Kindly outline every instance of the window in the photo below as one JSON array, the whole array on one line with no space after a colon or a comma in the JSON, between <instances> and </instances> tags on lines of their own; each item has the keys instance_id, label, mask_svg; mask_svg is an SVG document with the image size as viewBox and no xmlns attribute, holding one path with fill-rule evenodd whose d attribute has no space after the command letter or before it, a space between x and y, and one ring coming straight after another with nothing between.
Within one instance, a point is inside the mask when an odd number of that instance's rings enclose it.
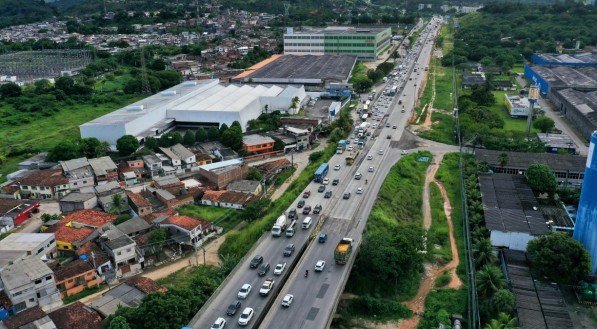
<instances>
[{"instance_id":1,"label":"window","mask_svg":"<svg viewBox=\"0 0 597 329\"><path fill-rule=\"evenodd\" d=\"M41 253L42 251L43 253L44 248L43 247L41 248L37 251L37 254Z\"/></svg>"},{"instance_id":2,"label":"window","mask_svg":"<svg viewBox=\"0 0 597 329\"><path fill-rule=\"evenodd\" d=\"M52 276L47 276L46 275L45 280L48 281L52 280Z\"/></svg>"},{"instance_id":3,"label":"window","mask_svg":"<svg viewBox=\"0 0 597 329\"><path fill-rule=\"evenodd\" d=\"M118 256L122 255L122 252L120 251L118 252L117 253Z\"/></svg>"},{"instance_id":4,"label":"window","mask_svg":"<svg viewBox=\"0 0 597 329\"><path fill-rule=\"evenodd\" d=\"M76 186L78 185L78 182L74 182L73 185Z\"/></svg>"},{"instance_id":5,"label":"window","mask_svg":"<svg viewBox=\"0 0 597 329\"><path fill-rule=\"evenodd\" d=\"M35 301L35 298L31 298L30 297L29 302L31 302L31 303Z\"/></svg>"},{"instance_id":6,"label":"window","mask_svg":"<svg viewBox=\"0 0 597 329\"><path fill-rule=\"evenodd\" d=\"M131 251L131 248L127 248L126 251L128 253L132 252Z\"/></svg>"},{"instance_id":7,"label":"window","mask_svg":"<svg viewBox=\"0 0 597 329\"><path fill-rule=\"evenodd\" d=\"M39 279L34 281L36 285L37 284L41 284L43 282L41 281L43 280Z\"/></svg>"}]
</instances>

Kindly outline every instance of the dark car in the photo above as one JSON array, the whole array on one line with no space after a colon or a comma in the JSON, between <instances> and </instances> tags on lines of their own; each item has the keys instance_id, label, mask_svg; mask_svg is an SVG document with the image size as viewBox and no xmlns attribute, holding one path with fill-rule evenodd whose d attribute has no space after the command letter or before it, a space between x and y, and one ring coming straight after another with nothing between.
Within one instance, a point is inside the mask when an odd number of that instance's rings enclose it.
<instances>
[{"instance_id":1,"label":"dark car","mask_svg":"<svg viewBox=\"0 0 597 329\"><path fill-rule=\"evenodd\" d=\"M335 186L339 184L339 179L335 178L337 179L335 179L332 181L332 185Z\"/></svg>"},{"instance_id":2,"label":"dark car","mask_svg":"<svg viewBox=\"0 0 597 329\"><path fill-rule=\"evenodd\" d=\"M290 219L295 219L297 215L297 210L295 209L291 209L288 215L289 220Z\"/></svg>"},{"instance_id":3,"label":"dark car","mask_svg":"<svg viewBox=\"0 0 597 329\"><path fill-rule=\"evenodd\" d=\"M304 200L300 200L297 205L297 208L301 208L305 205L305 201Z\"/></svg>"},{"instance_id":4,"label":"dark car","mask_svg":"<svg viewBox=\"0 0 597 329\"><path fill-rule=\"evenodd\" d=\"M324 198L331 198L332 196L332 191L326 191L324 195Z\"/></svg>"},{"instance_id":5,"label":"dark car","mask_svg":"<svg viewBox=\"0 0 597 329\"><path fill-rule=\"evenodd\" d=\"M313 210L313 214L319 214L321 212L322 208L323 207L319 204L315 206Z\"/></svg>"},{"instance_id":6,"label":"dark car","mask_svg":"<svg viewBox=\"0 0 597 329\"><path fill-rule=\"evenodd\" d=\"M321 193L325 191L325 185L321 185L320 187L319 185L318 192Z\"/></svg>"},{"instance_id":7,"label":"dark car","mask_svg":"<svg viewBox=\"0 0 597 329\"><path fill-rule=\"evenodd\" d=\"M229 316L234 316L241 306L241 302L237 300L238 301L235 301L229 305L226 311L226 314Z\"/></svg>"},{"instance_id":8,"label":"dark car","mask_svg":"<svg viewBox=\"0 0 597 329\"><path fill-rule=\"evenodd\" d=\"M286 257L290 257L294 251L295 249L295 248L294 244L288 244L285 248L283 254Z\"/></svg>"},{"instance_id":9,"label":"dark car","mask_svg":"<svg viewBox=\"0 0 597 329\"><path fill-rule=\"evenodd\" d=\"M303 194L303 198L308 198L311 194L311 192L309 191L305 191Z\"/></svg>"},{"instance_id":10,"label":"dark car","mask_svg":"<svg viewBox=\"0 0 597 329\"><path fill-rule=\"evenodd\" d=\"M263 265L262 263L258 270L258 274L259 276L263 276L267 274L270 268L270 265L268 263L264 263Z\"/></svg>"},{"instance_id":11,"label":"dark car","mask_svg":"<svg viewBox=\"0 0 597 329\"><path fill-rule=\"evenodd\" d=\"M350 192L346 192L345 194L344 192L343 199L349 199L351 195L351 194Z\"/></svg>"},{"instance_id":12,"label":"dark car","mask_svg":"<svg viewBox=\"0 0 597 329\"><path fill-rule=\"evenodd\" d=\"M251 260L250 264L250 268L257 268L263 261L263 256L259 255L257 255Z\"/></svg>"},{"instance_id":13,"label":"dark car","mask_svg":"<svg viewBox=\"0 0 597 329\"><path fill-rule=\"evenodd\" d=\"M325 243L327 240L327 234L322 232L322 233L319 234L318 241L320 243Z\"/></svg>"},{"instance_id":14,"label":"dark car","mask_svg":"<svg viewBox=\"0 0 597 329\"><path fill-rule=\"evenodd\" d=\"M306 215L308 215L311 211L312 207L311 209L311 206L305 206L303 210L303 214Z\"/></svg>"}]
</instances>

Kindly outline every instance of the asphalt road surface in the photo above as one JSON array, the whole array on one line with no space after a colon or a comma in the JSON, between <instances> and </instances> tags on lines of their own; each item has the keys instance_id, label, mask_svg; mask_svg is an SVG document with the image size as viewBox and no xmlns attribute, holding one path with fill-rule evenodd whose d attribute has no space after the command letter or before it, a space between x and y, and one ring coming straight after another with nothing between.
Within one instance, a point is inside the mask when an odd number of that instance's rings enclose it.
<instances>
[{"instance_id":1,"label":"asphalt road surface","mask_svg":"<svg viewBox=\"0 0 597 329\"><path fill-rule=\"evenodd\" d=\"M330 168L327 176L331 181L337 177L341 182L336 186L327 185L325 190L332 190L332 199L326 199L317 190L319 183L311 182L304 191L311 191L311 196L303 200L312 207L320 203L323 207L321 215L303 215L299 213L295 235L291 238L266 235L251 250L191 321L188 327L197 328L209 328L217 318L222 317L227 321L227 328L240 328L237 321L244 307L252 307L255 313L246 328L279 328L281 324L289 328L323 328L329 325L339 297L344 287L354 256L354 250L349 264L343 266L334 264L333 253L337 242L343 237L352 237L358 244L368 215L374 203L377 193L391 166L400 159L401 150L397 149L397 143L406 126L415 100L416 86L420 84L424 68L428 66L432 48L431 42L422 41L420 46L413 47L409 62L405 63L408 71L403 78L405 85L395 97L380 96L375 103L385 101L388 106L378 106L378 111L383 120L379 122L380 126L373 135L379 137L369 139L352 166L345 165L346 153L333 156L329 162ZM226 316L226 309L236 298L239 289L244 283L252 284L252 290L248 297L241 301L242 306L235 316ZM257 269L249 269L249 264L254 255L261 255L271 267L269 273L262 277L258 276ZM266 278L273 278L275 282L273 291L266 297L259 296L259 289ZM280 303L286 293L293 293L295 300L289 309L282 309ZM310 244L309 235L314 235L320 230L328 234L328 242L319 244L315 238ZM274 266L281 262L287 263L286 271L280 276L273 275ZM288 243L293 243L296 249L291 257L283 257L283 251ZM310 229L301 229L301 222L307 216L312 217L314 222ZM427 32L423 32L420 39L427 38L432 41L437 30L430 31L433 24L429 24ZM324 272L316 273L314 267L317 260L326 260ZM288 210L295 208L303 196L299 196ZM354 179L355 172L360 172L363 176L361 180ZM348 200L341 198L346 191L352 195ZM359 187L363 188L363 194L355 194ZM365 160L368 154L374 155L372 160ZM310 271L309 277L303 277L306 269ZM418 66L418 72L414 72L414 60ZM336 164L341 166L340 171L333 170ZM390 81L384 87L397 83ZM385 127L386 120L390 123L390 127ZM417 57L420 47L424 48ZM404 105L405 113L400 113ZM373 172L369 172L369 167L373 167ZM397 105L400 98L402 105ZM398 125L396 130L391 125Z\"/></svg>"}]
</instances>

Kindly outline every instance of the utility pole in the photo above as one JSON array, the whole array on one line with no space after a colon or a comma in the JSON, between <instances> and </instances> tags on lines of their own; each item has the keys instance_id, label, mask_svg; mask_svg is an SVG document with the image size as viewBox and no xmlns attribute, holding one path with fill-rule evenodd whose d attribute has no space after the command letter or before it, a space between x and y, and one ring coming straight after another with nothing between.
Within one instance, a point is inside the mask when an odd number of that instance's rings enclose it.
<instances>
[{"instance_id":1,"label":"utility pole","mask_svg":"<svg viewBox=\"0 0 597 329\"><path fill-rule=\"evenodd\" d=\"M141 90L142 94L151 95L152 93L147 72L145 60L145 54L144 47L140 47L140 53L141 75Z\"/></svg>"},{"instance_id":2,"label":"utility pole","mask_svg":"<svg viewBox=\"0 0 597 329\"><path fill-rule=\"evenodd\" d=\"M537 85L534 85L529 88L529 93L528 97L529 103L529 109L527 119L526 132L527 138L530 138L531 127L534 111L534 105L537 101L539 97L539 89Z\"/></svg>"}]
</instances>

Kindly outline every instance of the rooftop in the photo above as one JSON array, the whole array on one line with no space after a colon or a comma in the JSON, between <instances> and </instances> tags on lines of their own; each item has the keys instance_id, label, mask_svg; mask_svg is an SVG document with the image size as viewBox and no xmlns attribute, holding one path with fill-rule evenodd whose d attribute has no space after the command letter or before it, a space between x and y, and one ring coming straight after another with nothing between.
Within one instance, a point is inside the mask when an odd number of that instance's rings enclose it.
<instances>
[{"instance_id":1,"label":"rooftop","mask_svg":"<svg viewBox=\"0 0 597 329\"><path fill-rule=\"evenodd\" d=\"M257 167L261 170L262 170L266 172L270 171L275 170L286 168L291 166L291 161L286 158L282 158L275 160L271 161L260 164Z\"/></svg>"},{"instance_id":2,"label":"rooftop","mask_svg":"<svg viewBox=\"0 0 597 329\"><path fill-rule=\"evenodd\" d=\"M43 318L47 316L45 312L38 306L30 308L9 317L3 320L4 324L7 329L20 329L30 323Z\"/></svg>"},{"instance_id":3,"label":"rooftop","mask_svg":"<svg viewBox=\"0 0 597 329\"><path fill-rule=\"evenodd\" d=\"M126 194L129 199L137 208L142 207L151 207L152 203L141 195L142 194L135 193L131 191L127 190Z\"/></svg>"},{"instance_id":4,"label":"rooftop","mask_svg":"<svg viewBox=\"0 0 597 329\"><path fill-rule=\"evenodd\" d=\"M191 157L195 156L194 155L191 151L179 143L170 147L171 150L181 158L183 159Z\"/></svg>"},{"instance_id":5,"label":"rooftop","mask_svg":"<svg viewBox=\"0 0 597 329\"><path fill-rule=\"evenodd\" d=\"M169 158L173 160L181 160L181 157L170 149L171 148L164 147L160 147L161 152L164 154Z\"/></svg>"},{"instance_id":6,"label":"rooftop","mask_svg":"<svg viewBox=\"0 0 597 329\"><path fill-rule=\"evenodd\" d=\"M90 165L88 159L84 157L82 158L73 159L65 161L61 161L59 162L62 167L64 172L67 172L85 167Z\"/></svg>"},{"instance_id":7,"label":"rooftop","mask_svg":"<svg viewBox=\"0 0 597 329\"><path fill-rule=\"evenodd\" d=\"M93 271L94 269L93 265L90 264L90 262L79 259L77 259L65 264L60 266L54 270L55 278L56 282L58 283L65 280L82 275L83 274L90 271Z\"/></svg>"},{"instance_id":8,"label":"rooftop","mask_svg":"<svg viewBox=\"0 0 597 329\"><path fill-rule=\"evenodd\" d=\"M370 34L375 35L388 29L388 27L366 27L344 26L330 26L321 28L317 27L303 27L302 30L295 30L291 33L285 33L285 35L300 34L316 34L333 35L356 34Z\"/></svg>"},{"instance_id":9,"label":"rooftop","mask_svg":"<svg viewBox=\"0 0 597 329\"><path fill-rule=\"evenodd\" d=\"M573 140L568 135L564 134L542 133L536 133L539 140L545 144L550 147L563 148L568 148L577 147Z\"/></svg>"},{"instance_id":10,"label":"rooftop","mask_svg":"<svg viewBox=\"0 0 597 329\"><path fill-rule=\"evenodd\" d=\"M12 264L6 266L0 274L5 288L10 291L10 290L17 289L38 279L52 274L51 269L39 258L35 256L31 256L21 260L17 260Z\"/></svg>"},{"instance_id":11,"label":"rooftop","mask_svg":"<svg viewBox=\"0 0 597 329\"><path fill-rule=\"evenodd\" d=\"M588 63L597 64L597 52L583 52L585 53L573 54L551 54L553 53L534 54L542 60L549 63L571 63L575 64Z\"/></svg>"},{"instance_id":12,"label":"rooftop","mask_svg":"<svg viewBox=\"0 0 597 329\"><path fill-rule=\"evenodd\" d=\"M209 227L212 225L208 221L201 219L188 216L170 216L160 223L163 224L169 224L178 226L185 229L189 231L200 226Z\"/></svg>"},{"instance_id":13,"label":"rooftop","mask_svg":"<svg viewBox=\"0 0 597 329\"><path fill-rule=\"evenodd\" d=\"M239 166L243 164L243 160L241 159L231 159L233 160L229 160L218 162L213 163L200 166L200 168L208 171L212 171L230 166Z\"/></svg>"},{"instance_id":14,"label":"rooftop","mask_svg":"<svg viewBox=\"0 0 597 329\"><path fill-rule=\"evenodd\" d=\"M254 191L260 186L260 182L259 181L251 180L236 180L229 183L226 188L227 190L232 191L246 192L250 193Z\"/></svg>"},{"instance_id":15,"label":"rooftop","mask_svg":"<svg viewBox=\"0 0 597 329\"><path fill-rule=\"evenodd\" d=\"M134 217L124 222L117 225L116 226L120 231L127 235L137 232L148 230L152 227L152 226L143 219L139 217Z\"/></svg>"},{"instance_id":16,"label":"rooftop","mask_svg":"<svg viewBox=\"0 0 597 329\"><path fill-rule=\"evenodd\" d=\"M90 306L106 317L115 313L120 306L136 308L141 304L141 300L147 295L142 291L134 286L126 283L122 283L105 292L100 298L90 303Z\"/></svg>"},{"instance_id":17,"label":"rooftop","mask_svg":"<svg viewBox=\"0 0 597 329\"><path fill-rule=\"evenodd\" d=\"M242 139L243 144L247 145L249 146L262 144L267 143L272 143L276 142L270 137L256 134L251 134L253 135L244 135Z\"/></svg>"},{"instance_id":18,"label":"rooftop","mask_svg":"<svg viewBox=\"0 0 597 329\"><path fill-rule=\"evenodd\" d=\"M60 198L60 202L84 202L88 200L92 199L96 197L96 195L92 193L86 193L72 192L67 195L61 199Z\"/></svg>"},{"instance_id":19,"label":"rooftop","mask_svg":"<svg viewBox=\"0 0 597 329\"><path fill-rule=\"evenodd\" d=\"M155 184L162 187L174 184L178 184L180 183L180 179L173 175L169 175L171 176L159 176L154 178Z\"/></svg>"},{"instance_id":20,"label":"rooftop","mask_svg":"<svg viewBox=\"0 0 597 329\"><path fill-rule=\"evenodd\" d=\"M500 161L500 154L505 153L507 157L507 162L505 167L521 169L526 170L531 164L544 164L550 167L553 171L560 172L564 172L569 171L573 173L584 173L586 161L586 157L574 155L561 154L541 153L507 152L482 149L477 149L475 152L475 156L479 162L485 161L492 166L501 166Z\"/></svg>"},{"instance_id":21,"label":"rooftop","mask_svg":"<svg viewBox=\"0 0 597 329\"><path fill-rule=\"evenodd\" d=\"M117 166L109 156L105 156L99 158L89 159L89 163L91 166L96 176L106 175L108 172L117 170Z\"/></svg>"},{"instance_id":22,"label":"rooftop","mask_svg":"<svg viewBox=\"0 0 597 329\"><path fill-rule=\"evenodd\" d=\"M528 98L519 96L517 95L507 95L506 93L506 97L508 101L513 107L524 108L528 108L530 105Z\"/></svg>"},{"instance_id":23,"label":"rooftop","mask_svg":"<svg viewBox=\"0 0 597 329\"><path fill-rule=\"evenodd\" d=\"M533 66L532 69L550 84L553 89L553 87L560 88L572 87L591 88L597 88L597 67L580 67L576 68L567 66L557 66L553 67L541 66Z\"/></svg>"},{"instance_id":24,"label":"rooftop","mask_svg":"<svg viewBox=\"0 0 597 329\"><path fill-rule=\"evenodd\" d=\"M493 174L489 175L479 175L479 181L487 229L505 232L518 232L527 233L534 236L546 234L550 232L545 218L539 209L539 205L531 189L528 185L524 176L520 175L498 174Z\"/></svg>"},{"instance_id":25,"label":"rooftop","mask_svg":"<svg viewBox=\"0 0 597 329\"><path fill-rule=\"evenodd\" d=\"M597 91L584 92L573 89L567 88L568 89L555 90L553 94L558 94L568 102L573 105L576 109L584 115L590 123L591 122L594 126L597 126Z\"/></svg>"},{"instance_id":26,"label":"rooftop","mask_svg":"<svg viewBox=\"0 0 597 329\"><path fill-rule=\"evenodd\" d=\"M248 193L229 191L224 190L220 191L206 190L202 198L203 199L208 200L216 202L221 202L233 204L239 204L244 205L252 201L256 198L255 195Z\"/></svg>"},{"instance_id":27,"label":"rooftop","mask_svg":"<svg viewBox=\"0 0 597 329\"><path fill-rule=\"evenodd\" d=\"M44 170L34 171L29 175L25 177L20 180L20 184L23 186L48 186L67 185L69 182L67 178L63 175L61 169L46 169Z\"/></svg>"},{"instance_id":28,"label":"rooftop","mask_svg":"<svg viewBox=\"0 0 597 329\"><path fill-rule=\"evenodd\" d=\"M79 301L73 303L49 313L49 316L55 324L57 328L63 329L74 328L97 329L102 329L102 320L99 314Z\"/></svg>"},{"instance_id":29,"label":"rooftop","mask_svg":"<svg viewBox=\"0 0 597 329\"><path fill-rule=\"evenodd\" d=\"M32 251L35 249L39 248L39 245L49 240L54 238L54 233L13 233L0 240L0 252L13 251Z\"/></svg>"},{"instance_id":30,"label":"rooftop","mask_svg":"<svg viewBox=\"0 0 597 329\"><path fill-rule=\"evenodd\" d=\"M107 223L112 222L116 219L116 215L110 214L102 211L87 209L82 210L78 210L69 214L64 217L64 220L71 222L75 222L95 227L101 227Z\"/></svg>"},{"instance_id":31,"label":"rooftop","mask_svg":"<svg viewBox=\"0 0 597 329\"><path fill-rule=\"evenodd\" d=\"M121 231L115 226L110 223L101 228L102 232L100 236L101 241L109 248L112 250L115 250L127 246L131 245L135 243L132 239Z\"/></svg>"}]
</instances>

